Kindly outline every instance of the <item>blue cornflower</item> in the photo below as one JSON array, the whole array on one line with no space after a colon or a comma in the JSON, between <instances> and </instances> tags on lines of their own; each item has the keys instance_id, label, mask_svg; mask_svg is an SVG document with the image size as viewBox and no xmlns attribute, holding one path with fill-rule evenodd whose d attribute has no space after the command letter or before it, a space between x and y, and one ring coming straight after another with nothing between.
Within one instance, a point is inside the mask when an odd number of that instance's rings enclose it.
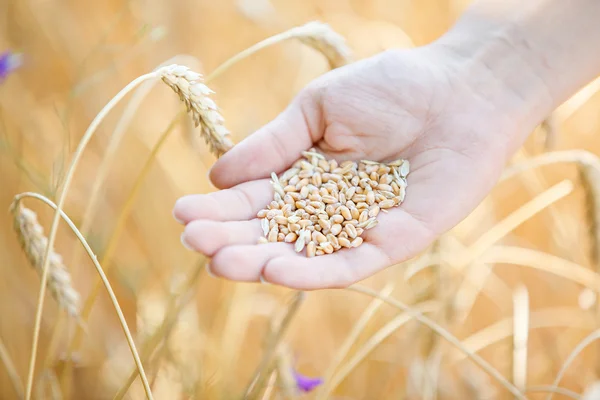
<instances>
[{"instance_id":1,"label":"blue cornflower","mask_svg":"<svg viewBox=\"0 0 600 400\"><path fill-rule=\"evenodd\" d=\"M323 378L313 378L302 375L296 371L293 371L293 373L296 383L298 389L306 393L311 391L315 388L323 383Z\"/></svg>"},{"instance_id":2,"label":"blue cornflower","mask_svg":"<svg viewBox=\"0 0 600 400\"><path fill-rule=\"evenodd\" d=\"M4 81L8 76L9 74L22 65L22 55L18 53L14 53L9 51L5 51L4 53L0 54L0 82Z\"/></svg>"}]
</instances>

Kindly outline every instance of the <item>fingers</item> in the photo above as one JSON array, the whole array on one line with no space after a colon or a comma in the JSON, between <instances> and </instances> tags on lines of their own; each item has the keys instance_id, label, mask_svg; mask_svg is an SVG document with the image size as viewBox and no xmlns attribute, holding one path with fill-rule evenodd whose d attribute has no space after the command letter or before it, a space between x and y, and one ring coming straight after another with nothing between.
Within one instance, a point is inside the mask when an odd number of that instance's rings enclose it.
<instances>
[{"instance_id":1,"label":"fingers","mask_svg":"<svg viewBox=\"0 0 600 400\"><path fill-rule=\"evenodd\" d=\"M246 181L269 177L271 172L279 173L288 167L301 156L301 152L307 149L322 136L322 126L320 106L310 90L306 90L297 97L288 108L272 121L239 143L216 162L210 173L210 178L214 185L220 188L227 188Z\"/></svg>"},{"instance_id":2,"label":"fingers","mask_svg":"<svg viewBox=\"0 0 600 400\"><path fill-rule=\"evenodd\" d=\"M256 244L258 239L262 234L259 219L248 221L221 222L206 220L199 220L189 223L182 234L181 239L185 246L208 256L212 256L221 249L227 246L249 244Z\"/></svg>"},{"instance_id":3,"label":"fingers","mask_svg":"<svg viewBox=\"0 0 600 400\"><path fill-rule=\"evenodd\" d=\"M214 275L235 281L254 282L260 281L262 271L265 265L271 260L280 257L285 257L292 258L300 256L294 252L293 245L286 243L278 242L255 245L241 245L225 247L214 255L210 262L210 270Z\"/></svg>"},{"instance_id":4,"label":"fingers","mask_svg":"<svg viewBox=\"0 0 600 400\"><path fill-rule=\"evenodd\" d=\"M344 249L333 254L310 258L303 256L280 256L272 259L264 266L263 277L266 282L281 285L300 290L309 290L329 288L343 288L368 277L391 264L385 254L378 247L365 243L358 248Z\"/></svg>"},{"instance_id":5,"label":"fingers","mask_svg":"<svg viewBox=\"0 0 600 400\"><path fill-rule=\"evenodd\" d=\"M252 219L256 217L256 213L272 201L273 197L273 190L267 178L263 180L255 181L244 183L231 188L207 194L188 195L178 199L174 207L173 214L175 219L184 224L200 219L219 221L236 221Z\"/></svg>"},{"instance_id":6,"label":"fingers","mask_svg":"<svg viewBox=\"0 0 600 400\"><path fill-rule=\"evenodd\" d=\"M216 253L211 260L210 269L213 274L230 280L252 282L258 282L262 277L264 281L300 290L308 290L345 287L365 278L389 265L389 260L385 254L375 246L368 244L364 244L359 248L343 250L330 255L308 258L302 253L296 253L290 243L269 243L257 245L237 245L225 247Z\"/></svg>"}]
</instances>

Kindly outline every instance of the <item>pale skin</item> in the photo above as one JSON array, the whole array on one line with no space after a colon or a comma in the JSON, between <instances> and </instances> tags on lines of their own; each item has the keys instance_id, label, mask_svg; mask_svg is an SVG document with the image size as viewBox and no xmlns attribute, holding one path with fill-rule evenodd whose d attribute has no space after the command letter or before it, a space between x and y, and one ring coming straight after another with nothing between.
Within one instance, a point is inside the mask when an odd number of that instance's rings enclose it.
<instances>
[{"instance_id":1,"label":"pale skin","mask_svg":"<svg viewBox=\"0 0 600 400\"><path fill-rule=\"evenodd\" d=\"M583 0L573 3L561 0L503 1L482 0L474 3L448 33L429 45L409 50L392 50L329 72L308 85L277 118L242 141L217 161L210 174L210 179L219 190L213 193L184 196L175 204L174 217L186 226L181 238L185 246L210 257L210 273L226 279L249 282L263 281L302 290L345 287L371 276L381 270L414 257L467 216L493 188L507 162L532 131L552 110L600 73L600 1ZM268 178L271 172L281 173L300 157L301 152L314 146L335 160L360 160L389 161L400 158L409 159L411 166L405 203L379 216L379 226L364 233L365 243L359 247L313 258L295 253L290 243L255 244L262 233L256 213L272 200L273 192Z\"/></svg>"}]
</instances>

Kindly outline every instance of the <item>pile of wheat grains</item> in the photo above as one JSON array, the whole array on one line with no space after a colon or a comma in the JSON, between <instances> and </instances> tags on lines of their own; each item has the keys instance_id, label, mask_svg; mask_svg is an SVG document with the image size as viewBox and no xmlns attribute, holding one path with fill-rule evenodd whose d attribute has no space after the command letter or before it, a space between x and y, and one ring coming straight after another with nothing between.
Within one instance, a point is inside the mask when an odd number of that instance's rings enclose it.
<instances>
[{"instance_id":1,"label":"pile of wheat grains","mask_svg":"<svg viewBox=\"0 0 600 400\"><path fill-rule=\"evenodd\" d=\"M380 212L399 205L404 201L407 185L407 176L409 172L409 161L401 159L387 164L363 160L359 162L345 161L339 164L334 160L329 160L312 149L302 153L303 157L279 177L273 172L271 183L274 190L274 200L264 209L258 212L264 236L259 239L259 243L278 242L294 243L296 252L302 252L306 247L306 256L311 257L332 253L345 248L359 247L363 241L362 236L363 232L376 226L378 222L377 217Z\"/></svg>"}]
</instances>

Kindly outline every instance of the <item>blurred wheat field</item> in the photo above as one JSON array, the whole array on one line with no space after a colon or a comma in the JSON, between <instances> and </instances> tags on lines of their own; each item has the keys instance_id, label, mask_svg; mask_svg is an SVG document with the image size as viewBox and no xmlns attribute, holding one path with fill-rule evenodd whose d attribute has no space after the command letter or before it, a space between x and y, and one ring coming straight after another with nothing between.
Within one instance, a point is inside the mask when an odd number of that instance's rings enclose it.
<instances>
[{"instance_id":1,"label":"blurred wheat field","mask_svg":"<svg viewBox=\"0 0 600 400\"><path fill-rule=\"evenodd\" d=\"M127 127L98 198L98 208L86 238L105 269L130 328L156 399L241 399L268 354L272 354L273 364L249 399L493 399L514 398L507 389L464 354L477 354L530 399L545 399L565 361L584 339L600 329L600 261L596 255L595 212L589 170L574 162L562 162L523 171L515 170L538 157L593 160L600 151L600 84L593 82L549 116L507 167L505 178L470 216L416 259L394 266L361 283L387 299L396 299L424 313L459 340L462 350L390 303L350 290L327 290L303 293L269 285L232 283L205 274L204 258L181 247L181 226L172 219L171 208L180 195L214 191L206 176L214 160L188 116L180 119L151 164L136 194L114 247L107 246L153 147L183 106L166 85L156 84L143 99ZM394 47L406 48L426 44L446 31L469 3L461 0L331 0L281 1L277 0L163 1L110 0L102 2L3 0L0 9L0 48L23 52L24 65L0 85L0 209L0 298L0 398L19 398L6 360L11 360L22 391L27 377L40 277L28 262L13 231L9 207L18 192L38 192L56 201L56 195L79 139L96 114L125 84L171 59L205 75L238 52L267 37L312 20L325 21L346 38L357 59ZM87 321L80 345L69 359L69 342L77 329L77 321L67 318L50 295L46 295L33 393L35 399L112 399L123 386L135 366L111 302L102 288ZM236 143L278 114L304 85L329 69L321 54L297 42L287 41L263 50L233 67L209 84ZM108 115L84 154L63 210L80 227L108 141L133 96L129 96ZM600 379L600 348L591 340L565 371L554 399L583 398L584 391ZM73 285L85 301L97 280L94 267L65 223L60 223L55 247L72 274ZM289 374L291 368L307 376L324 378L324 383L309 394L298 393ZM36 212L47 233L54 211L34 199L24 199L25 205ZM141 381L137 377L124 398L145 399ZM286 328L276 346L274 338L280 328Z\"/></svg>"}]
</instances>

